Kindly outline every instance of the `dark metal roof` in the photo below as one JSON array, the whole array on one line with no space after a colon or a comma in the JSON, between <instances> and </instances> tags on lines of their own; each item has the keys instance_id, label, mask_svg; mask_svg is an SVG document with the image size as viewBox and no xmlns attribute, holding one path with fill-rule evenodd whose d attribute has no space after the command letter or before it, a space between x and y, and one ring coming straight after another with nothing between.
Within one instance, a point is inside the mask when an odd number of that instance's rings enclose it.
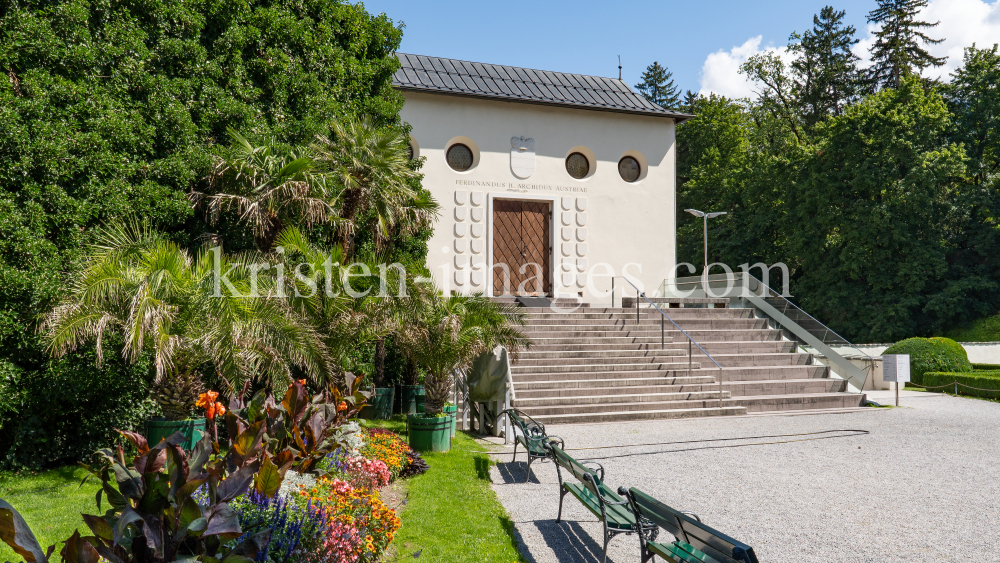
<instances>
[{"instance_id":1,"label":"dark metal roof","mask_svg":"<svg viewBox=\"0 0 1000 563\"><path fill-rule=\"evenodd\" d=\"M394 74L393 85L400 89L549 105L673 118L679 123L694 116L663 108L649 101L635 92L622 80L609 78L554 72L417 55L396 53L402 67Z\"/></svg>"}]
</instances>

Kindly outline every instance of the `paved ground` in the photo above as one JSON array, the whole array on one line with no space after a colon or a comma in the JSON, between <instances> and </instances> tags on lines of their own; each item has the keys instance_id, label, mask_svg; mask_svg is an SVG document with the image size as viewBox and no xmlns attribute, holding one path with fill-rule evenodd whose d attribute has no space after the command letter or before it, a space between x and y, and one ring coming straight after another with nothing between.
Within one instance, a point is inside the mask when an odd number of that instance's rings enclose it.
<instances>
[{"instance_id":1,"label":"paved ground","mask_svg":"<svg viewBox=\"0 0 1000 563\"><path fill-rule=\"evenodd\" d=\"M606 468L609 486L636 486L676 508L697 512L703 521L754 547L761 563L1000 561L996 543L1000 524L1000 404L926 393L905 393L901 408L872 409L857 413L790 416L769 416L557 426L548 429L566 439L567 449L600 446L801 433L849 429L868 430L870 434L790 443L718 448L714 446L755 443L748 440L570 451L578 460L619 454L672 451L600 460ZM525 484L525 459L520 451L516 464L505 454L491 474L496 492L514 522L526 557L532 562L599 562L602 542L601 524L573 498L567 495L561 524L554 523L558 508L557 475L552 463L534 462L531 482ZM636 536L619 536L611 542L609 562L639 562ZM809 438L809 436L756 440L761 441Z\"/></svg>"}]
</instances>

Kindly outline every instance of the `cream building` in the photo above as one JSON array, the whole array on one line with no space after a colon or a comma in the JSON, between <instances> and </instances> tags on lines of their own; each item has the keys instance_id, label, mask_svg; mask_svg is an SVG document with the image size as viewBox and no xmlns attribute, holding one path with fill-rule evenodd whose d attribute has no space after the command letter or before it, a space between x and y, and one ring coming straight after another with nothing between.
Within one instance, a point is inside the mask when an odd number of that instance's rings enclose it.
<instances>
[{"instance_id":1,"label":"cream building","mask_svg":"<svg viewBox=\"0 0 1000 563\"><path fill-rule=\"evenodd\" d=\"M412 125L411 146L414 156L425 157L423 184L442 206L442 216L429 243L428 265L437 284L447 292L577 297L596 304L609 303L613 276L626 275L652 293L666 277L672 277L676 258L675 125L691 116L664 109L643 99L620 80L404 54L398 54L402 67L394 76L394 84L405 96L402 119ZM618 278L615 296L620 296L623 282Z\"/></svg>"}]
</instances>

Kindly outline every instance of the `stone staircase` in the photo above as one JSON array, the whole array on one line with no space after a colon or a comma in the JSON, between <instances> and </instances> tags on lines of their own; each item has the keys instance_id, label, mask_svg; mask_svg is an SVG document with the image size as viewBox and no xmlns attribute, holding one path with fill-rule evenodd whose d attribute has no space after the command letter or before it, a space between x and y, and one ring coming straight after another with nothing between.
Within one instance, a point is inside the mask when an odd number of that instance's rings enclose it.
<instances>
[{"instance_id":1,"label":"stone staircase","mask_svg":"<svg viewBox=\"0 0 1000 563\"><path fill-rule=\"evenodd\" d=\"M525 308L529 320L525 332L533 342L529 350L522 352L512 366L516 407L543 423L587 422L713 416L789 410L856 408L864 404L864 395L847 392L847 381L829 377L829 367L814 363L811 355L797 352L794 343L781 338L781 331L767 328L766 320L754 318L752 309L730 308L672 308L665 311L723 367L721 392L718 380L720 370L695 347L689 371L688 341L670 322L665 323L661 342L661 315L655 310L640 309L638 325L635 309L582 307L572 312L555 312L548 308Z\"/></svg>"}]
</instances>

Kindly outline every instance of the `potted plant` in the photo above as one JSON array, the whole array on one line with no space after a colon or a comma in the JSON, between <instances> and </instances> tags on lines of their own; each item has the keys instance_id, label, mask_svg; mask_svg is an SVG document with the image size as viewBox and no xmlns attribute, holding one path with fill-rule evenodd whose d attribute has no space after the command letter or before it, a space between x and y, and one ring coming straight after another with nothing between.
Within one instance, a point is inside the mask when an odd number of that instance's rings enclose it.
<instances>
[{"instance_id":1,"label":"potted plant","mask_svg":"<svg viewBox=\"0 0 1000 563\"><path fill-rule=\"evenodd\" d=\"M158 417L148 421L145 435L149 444L155 445L177 432L181 433L185 439L181 446L186 450L191 450L206 432L206 418L193 416L199 399L204 392L202 381L196 369L177 369L166 374L154 385L153 396L160 407L164 417Z\"/></svg>"},{"instance_id":2,"label":"potted plant","mask_svg":"<svg viewBox=\"0 0 1000 563\"><path fill-rule=\"evenodd\" d=\"M417 450L448 451L452 432L452 418L445 411L452 384L452 375L456 370L466 367L481 353L501 344L514 351L528 345L528 338L517 328L524 325L524 315L514 307L491 301L482 294L444 297L432 290L416 296L418 303L413 309L413 315L401 336L410 357L426 370L425 380L426 398L424 415L412 414L408 416L410 446Z\"/></svg>"}]
</instances>

